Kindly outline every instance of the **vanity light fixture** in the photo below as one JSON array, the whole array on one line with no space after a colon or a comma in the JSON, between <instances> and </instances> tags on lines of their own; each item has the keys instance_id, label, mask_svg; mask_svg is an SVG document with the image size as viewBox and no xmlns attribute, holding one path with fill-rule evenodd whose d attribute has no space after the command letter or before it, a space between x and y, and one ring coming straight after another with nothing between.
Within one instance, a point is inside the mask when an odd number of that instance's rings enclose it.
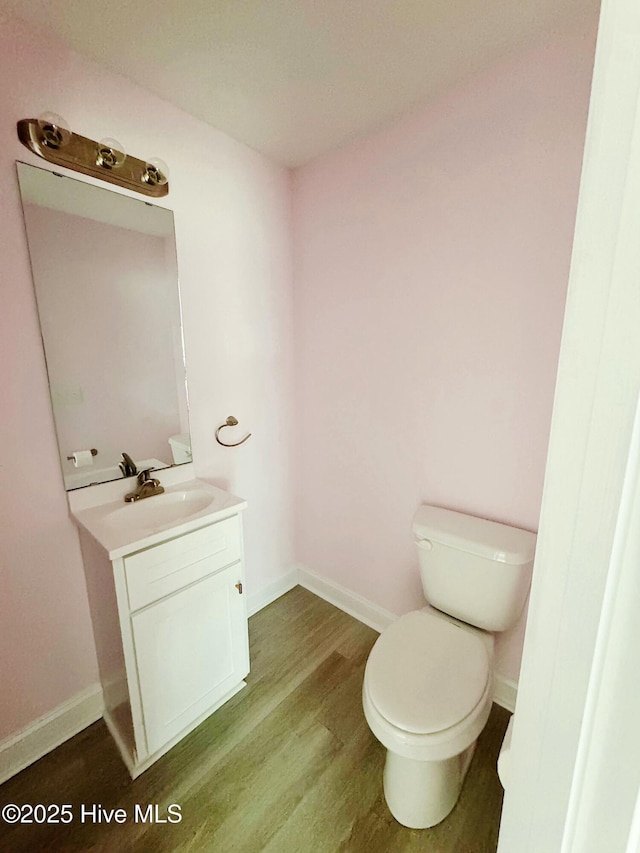
<instances>
[{"instance_id":1,"label":"vanity light fixture","mask_svg":"<svg viewBox=\"0 0 640 853\"><path fill-rule=\"evenodd\" d=\"M127 154L122 144L113 138L106 138L97 142L71 131L66 121L60 116L51 112L45 112L37 119L23 119L17 122L18 135L21 142L34 153L50 162L152 197L164 197L169 191L167 165L157 157L146 161L135 158Z\"/></svg>"}]
</instances>

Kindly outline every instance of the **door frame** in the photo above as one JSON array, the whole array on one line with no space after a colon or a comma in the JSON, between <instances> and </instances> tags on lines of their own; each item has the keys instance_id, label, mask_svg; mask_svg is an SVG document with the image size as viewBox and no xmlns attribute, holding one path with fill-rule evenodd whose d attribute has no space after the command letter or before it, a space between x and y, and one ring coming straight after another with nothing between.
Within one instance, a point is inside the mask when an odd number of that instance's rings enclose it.
<instances>
[{"instance_id":1,"label":"door frame","mask_svg":"<svg viewBox=\"0 0 640 853\"><path fill-rule=\"evenodd\" d=\"M620 591L633 589L634 574L639 574L632 516L640 507L634 492L640 479L637 409L640 387L640 5L636 0L603 0L597 46L567 301L550 438L535 565L513 734L510 777L505 794L498 853L585 853L605 849L610 853L639 851L640 828L639 779L628 757L613 775L604 773L607 755L618 754L625 743L634 755L636 737L626 712L637 700L637 674L640 670L640 644L633 643L634 621L626 618L629 599ZM619 715L616 726L602 724L613 714ZM594 803L615 803L607 808L594 808Z\"/></svg>"}]
</instances>

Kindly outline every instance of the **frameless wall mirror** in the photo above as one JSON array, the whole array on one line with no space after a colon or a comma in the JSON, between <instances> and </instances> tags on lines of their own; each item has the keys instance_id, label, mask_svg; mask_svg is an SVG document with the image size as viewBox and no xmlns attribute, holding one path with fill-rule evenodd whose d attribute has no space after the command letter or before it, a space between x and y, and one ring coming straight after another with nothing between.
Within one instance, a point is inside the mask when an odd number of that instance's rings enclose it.
<instances>
[{"instance_id":1,"label":"frameless wall mirror","mask_svg":"<svg viewBox=\"0 0 640 853\"><path fill-rule=\"evenodd\" d=\"M126 455L139 470L144 467L160 468L191 461L186 380L172 211L109 190L22 163L17 163L19 182L62 470L67 491L132 474Z\"/></svg>"}]
</instances>

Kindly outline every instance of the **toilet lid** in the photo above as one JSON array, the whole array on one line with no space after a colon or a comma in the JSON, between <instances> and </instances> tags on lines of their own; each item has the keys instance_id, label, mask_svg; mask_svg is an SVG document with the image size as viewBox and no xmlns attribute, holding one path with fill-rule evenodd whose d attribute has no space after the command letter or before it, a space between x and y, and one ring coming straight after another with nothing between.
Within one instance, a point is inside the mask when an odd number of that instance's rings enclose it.
<instances>
[{"instance_id":1,"label":"toilet lid","mask_svg":"<svg viewBox=\"0 0 640 853\"><path fill-rule=\"evenodd\" d=\"M367 662L366 677L370 699L382 716L395 726L408 732L428 734L444 730L460 722L474 709L484 693L490 673L489 657L485 646L480 637L452 623L423 611L414 611L400 618L382 633L374 645Z\"/></svg>"}]
</instances>

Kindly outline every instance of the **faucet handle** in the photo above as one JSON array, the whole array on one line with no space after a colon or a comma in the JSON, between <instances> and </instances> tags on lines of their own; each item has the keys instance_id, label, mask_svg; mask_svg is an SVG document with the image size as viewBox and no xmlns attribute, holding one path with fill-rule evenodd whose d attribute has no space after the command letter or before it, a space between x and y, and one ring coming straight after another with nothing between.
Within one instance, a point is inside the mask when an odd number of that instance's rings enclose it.
<instances>
[{"instance_id":1,"label":"faucet handle","mask_svg":"<svg viewBox=\"0 0 640 853\"><path fill-rule=\"evenodd\" d=\"M152 467L142 470L138 474L138 481L140 485L153 479L151 476L151 472L156 470Z\"/></svg>"},{"instance_id":2,"label":"faucet handle","mask_svg":"<svg viewBox=\"0 0 640 853\"><path fill-rule=\"evenodd\" d=\"M123 451L122 456L122 462L119 463L120 468L122 471L125 477L136 475L138 472L137 468L130 455Z\"/></svg>"}]
</instances>

